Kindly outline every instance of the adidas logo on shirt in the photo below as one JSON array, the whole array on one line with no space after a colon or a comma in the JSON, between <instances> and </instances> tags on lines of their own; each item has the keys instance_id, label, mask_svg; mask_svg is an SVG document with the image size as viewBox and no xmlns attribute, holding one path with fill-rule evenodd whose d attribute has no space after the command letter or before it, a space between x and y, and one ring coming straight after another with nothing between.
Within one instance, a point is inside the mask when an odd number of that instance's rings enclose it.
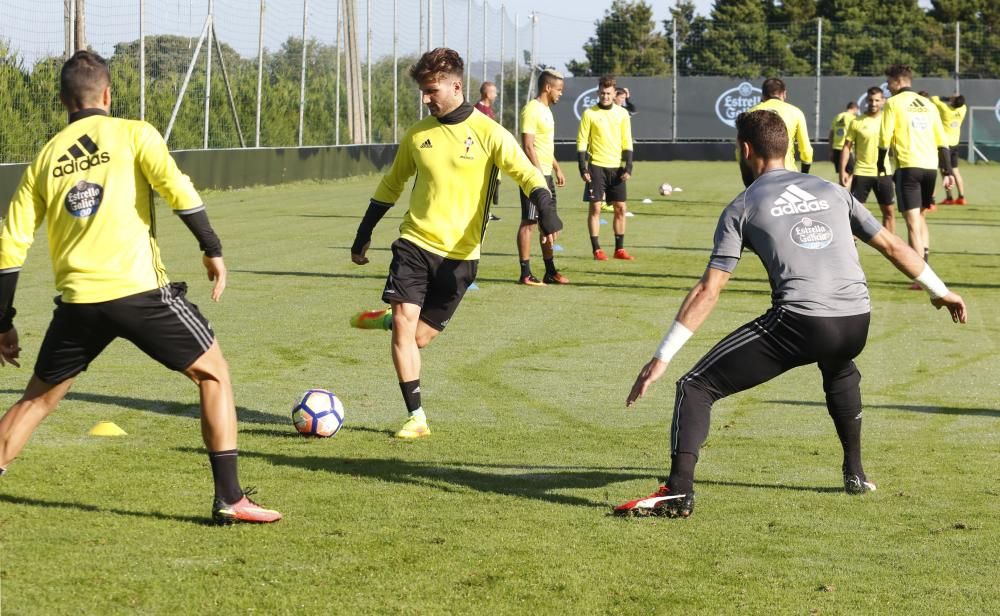
<instances>
[{"instance_id":1,"label":"adidas logo on shirt","mask_svg":"<svg viewBox=\"0 0 1000 616\"><path fill-rule=\"evenodd\" d=\"M426 148L432 148L432 144L429 138L422 143L420 147L421 149Z\"/></svg>"},{"instance_id":2,"label":"adidas logo on shirt","mask_svg":"<svg viewBox=\"0 0 1000 616\"><path fill-rule=\"evenodd\" d=\"M779 198L775 200L774 205L770 210L771 216L780 216L788 214L805 213L829 209L829 203L816 197L798 186L793 184L787 186Z\"/></svg>"},{"instance_id":3,"label":"adidas logo on shirt","mask_svg":"<svg viewBox=\"0 0 1000 616\"><path fill-rule=\"evenodd\" d=\"M110 161L110 154L106 152L99 152L98 146L88 135L84 134L77 141L68 148L67 153L59 158L53 170L53 177L61 177L84 171Z\"/></svg>"}]
</instances>

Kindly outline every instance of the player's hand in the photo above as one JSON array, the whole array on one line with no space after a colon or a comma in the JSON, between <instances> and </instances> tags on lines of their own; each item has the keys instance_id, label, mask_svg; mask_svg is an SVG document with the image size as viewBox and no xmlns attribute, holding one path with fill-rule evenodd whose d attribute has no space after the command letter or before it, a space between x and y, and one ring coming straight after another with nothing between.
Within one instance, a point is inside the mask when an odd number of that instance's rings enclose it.
<instances>
[{"instance_id":1,"label":"player's hand","mask_svg":"<svg viewBox=\"0 0 1000 616\"><path fill-rule=\"evenodd\" d=\"M210 257L203 254L203 263L207 271L207 276L210 281L214 281L211 297L213 301L218 302L225 290L227 277L227 270L222 257Z\"/></svg>"},{"instance_id":2,"label":"player's hand","mask_svg":"<svg viewBox=\"0 0 1000 616\"><path fill-rule=\"evenodd\" d=\"M0 366L10 363L16 367L20 367L18 360L21 349L16 328L12 327L9 331L0 334Z\"/></svg>"},{"instance_id":3,"label":"player's hand","mask_svg":"<svg viewBox=\"0 0 1000 616\"><path fill-rule=\"evenodd\" d=\"M359 253L352 252L351 259L354 264L360 265L364 265L369 263L369 259L365 256L371 242L366 242L362 247Z\"/></svg>"},{"instance_id":4,"label":"player's hand","mask_svg":"<svg viewBox=\"0 0 1000 616\"><path fill-rule=\"evenodd\" d=\"M850 180L849 175L845 172L841 172L840 177L840 182L841 186L846 187L848 187Z\"/></svg>"},{"instance_id":5,"label":"player's hand","mask_svg":"<svg viewBox=\"0 0 1000 616\"><path fill-rule=\"evenodd\" d=\"M627 398L626 403L627 408L633 406L637 400L643 397L650 385L660 378L666 371L668 363L654 357L644 366L637 377Z\"/></svg>"},{"instance_id":6,"label":"player's hand","mask_svg":"<svg viewBox=\"0 0 1000 616\"><path fill-rule=\"evenodd\" d=\"M580 175L584 182L589 183L591 183L591 176L589 172L584 172L584 173Z\"/></svg>"},{"instance_id":7,"label":"player's hand","mask_svg":"<svg viewBox=\"0 0 1000 616\"><path fill-rule=\"evenodd\" d=\"M550 246L554 246L554 244L559 235L559 231L547 234L541 236L541 240L540 240L542 244L547 244Z\"/></svg>"},{"instance_id":8,"label":"player's hand","mask_svg":"<svg viewBox=\"0 0 1000 616\"><path fill-rule=\"evenodd\" d=\"M943 307L947 308L951 315L953 322L963 324L967 323L967 308L962 298L954 292L950 292L944 298L936 298L931 300L932 305L939 309Z\"/></svg>"},{"instance_id":9,"label":"player's hand","mask_svg":"<svg viewBox=\"0 0 1000 616\"><path fill-rule=\"evenodd\" d=\"M631 176L629 172L625 171L623 171L621 175L621 181L623 182L627 182L630 178Z\"/></svg>"},{"instance_id":10,"label":"player's hand","mask_svg":"<svg viewBox=\"0 0 1000 616\"><path fill-rule=\"evenodd\" d=\"M566 183L565 177L561 169L556 171L555 183L557 187L564 187Z\"/></svg>"},{"instance_id":11,"label":"player's hand","mask_svg":"<svg viewBox=\"0 0 1000 616\"><path fill-rule=\"evenodd\" d=\"M944 176L942 181L943 187L947 190L952 189L955 185L955 178L953 174L949 174Z\"/></svg>"}]
</instances>

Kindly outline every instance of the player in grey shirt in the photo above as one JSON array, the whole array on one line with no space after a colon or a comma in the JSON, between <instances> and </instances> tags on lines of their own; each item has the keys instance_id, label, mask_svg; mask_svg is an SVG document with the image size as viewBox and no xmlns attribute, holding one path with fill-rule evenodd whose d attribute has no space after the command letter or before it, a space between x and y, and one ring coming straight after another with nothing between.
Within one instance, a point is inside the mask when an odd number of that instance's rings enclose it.
<instances>
[{"instance_id":1,"label":"player in grey shirt","mask_svg":"<svg viewBox=\"0 0 1000 616\"><path fill-rule=\"evenodd\" d=\"M789 134L778 115L764 110L741 114L737 120L741 172L747 189L725 208L718 223L712 256L702 279L691 289L654 357L641 370L625 403L631 407L666 370L669 361L698 327L707 319L745 248L757 254L767 271L772 291L772 307L767 313L735 330L716 345L678 382L671 433L671 469L669 477L653 494L615 507L614 514L689 517L694 507L694 470L701 445L708 436L710 411L715 401L769 380L795 367L816 363L821 371L828 409L844 450L842 469L845 491L855 495L876 489L865 475L861 461L861 413L860 374L853 360L866 345L871 303L853 237L861 238L927 290L935 307L947 307L954 322L967 322L964 300L950 291L923 260L899 238L883 229L876 219L843 188L816 177L783 169Z\"/></svg>"}]
</instances>

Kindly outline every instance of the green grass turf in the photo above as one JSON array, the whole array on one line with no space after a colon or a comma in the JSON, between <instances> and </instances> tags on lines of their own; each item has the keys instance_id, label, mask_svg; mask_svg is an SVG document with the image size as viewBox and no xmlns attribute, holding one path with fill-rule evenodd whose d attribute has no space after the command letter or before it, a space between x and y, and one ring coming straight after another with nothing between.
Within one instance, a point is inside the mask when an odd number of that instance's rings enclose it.
<instances>
[{"instance_id":1,"label":"green grass turf","mask_svg":"<svg viewBox=\"0 0 1000 616\"><path fill-rule=\"evenodd\" d=\"M1000 610L1000 405L998 391L1000 175L996 166L965 167L970 206L942 208L930 218L934 268L970 303L971 323L956 327L869 247L860 247L875 302L870 342L858 363L864 376L866 469L880 490L860 498L841 492L839 445L824 406L818 370L807 366L718 404L698 471L698 508L690 520L619 520L607 515L611 505L650 492L665 469L674 380L721 336L769 307L764 271L754 257L743 260L714 313L643 402L627 411L623 401L639 368L649 358L686 292L704 270L719 209L742 188L734 163L639 163L632 183L628 243L636 262L591 261L579 179L559 193L565 227L557 262L574 284L540 289L517 286L514 238L519 216L513 183L502 182L502 220L489 226L478 282L444 335L424 351L423 399L435 434L415 444L389 438L405 417L384 333L347 328L352 312L381 306L379 297L403 206L392 211L376 231L368 267L351 266L347 250L377 177L206 194L213 221L225 244L231 282L221 304L212 304L193 240L178 221L162 215L161 242L171 277L191 283L191 296L211 319L232 367L241 421L241 479L261 488L260 501L284 511L286 519L273 526L218 528L205 525L211 498L210 471L199 438L196 389L123 342L114 343L79 380L65 403L43 424L0 485L0 606L6 614L224 613L451 614L586 613L985 613ZM17 301L26 368L0 370L4 404L13 403L27 379L50 313L53 292L44 238L40 236L22 276ZM347 405L347 425L330 441L295 436L287 412L298 393L310 387L330 387ZM129 437L89 438L85 432L99 420L115 421ZM685 189L666 199L654 194L663 180Z\"/></svg>"}]
</instances>

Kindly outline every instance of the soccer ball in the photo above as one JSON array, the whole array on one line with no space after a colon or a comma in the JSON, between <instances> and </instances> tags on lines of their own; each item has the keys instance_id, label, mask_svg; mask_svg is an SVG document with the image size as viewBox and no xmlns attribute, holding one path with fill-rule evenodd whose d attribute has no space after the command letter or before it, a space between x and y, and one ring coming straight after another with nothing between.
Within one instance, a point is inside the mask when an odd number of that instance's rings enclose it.
<instances>
[{"instance_id":1,"label":"soccer ball","mask_svg":"<svg viewBox=\"0 0 1000 616\"><path fill-rule=\"evenodd\" d=\"M332 393L323 389L310 389L302 395L301 399L293 406L291 414L294 425L298 432L306 436L331 437L335 435L341 427L344 419L344 408L342 402Z\"/></svg>"},{"instance_id":2,"label":"soccer ball","mask_svg":"<svg viewBox=\"0 0 1000 616\"><path fill-rule=\"evenodd\" d=\"M659 194L662 196L670 196L673 191L673 187L668 183L662 183L659 188Z\"/></svg>"}]
</instances>

